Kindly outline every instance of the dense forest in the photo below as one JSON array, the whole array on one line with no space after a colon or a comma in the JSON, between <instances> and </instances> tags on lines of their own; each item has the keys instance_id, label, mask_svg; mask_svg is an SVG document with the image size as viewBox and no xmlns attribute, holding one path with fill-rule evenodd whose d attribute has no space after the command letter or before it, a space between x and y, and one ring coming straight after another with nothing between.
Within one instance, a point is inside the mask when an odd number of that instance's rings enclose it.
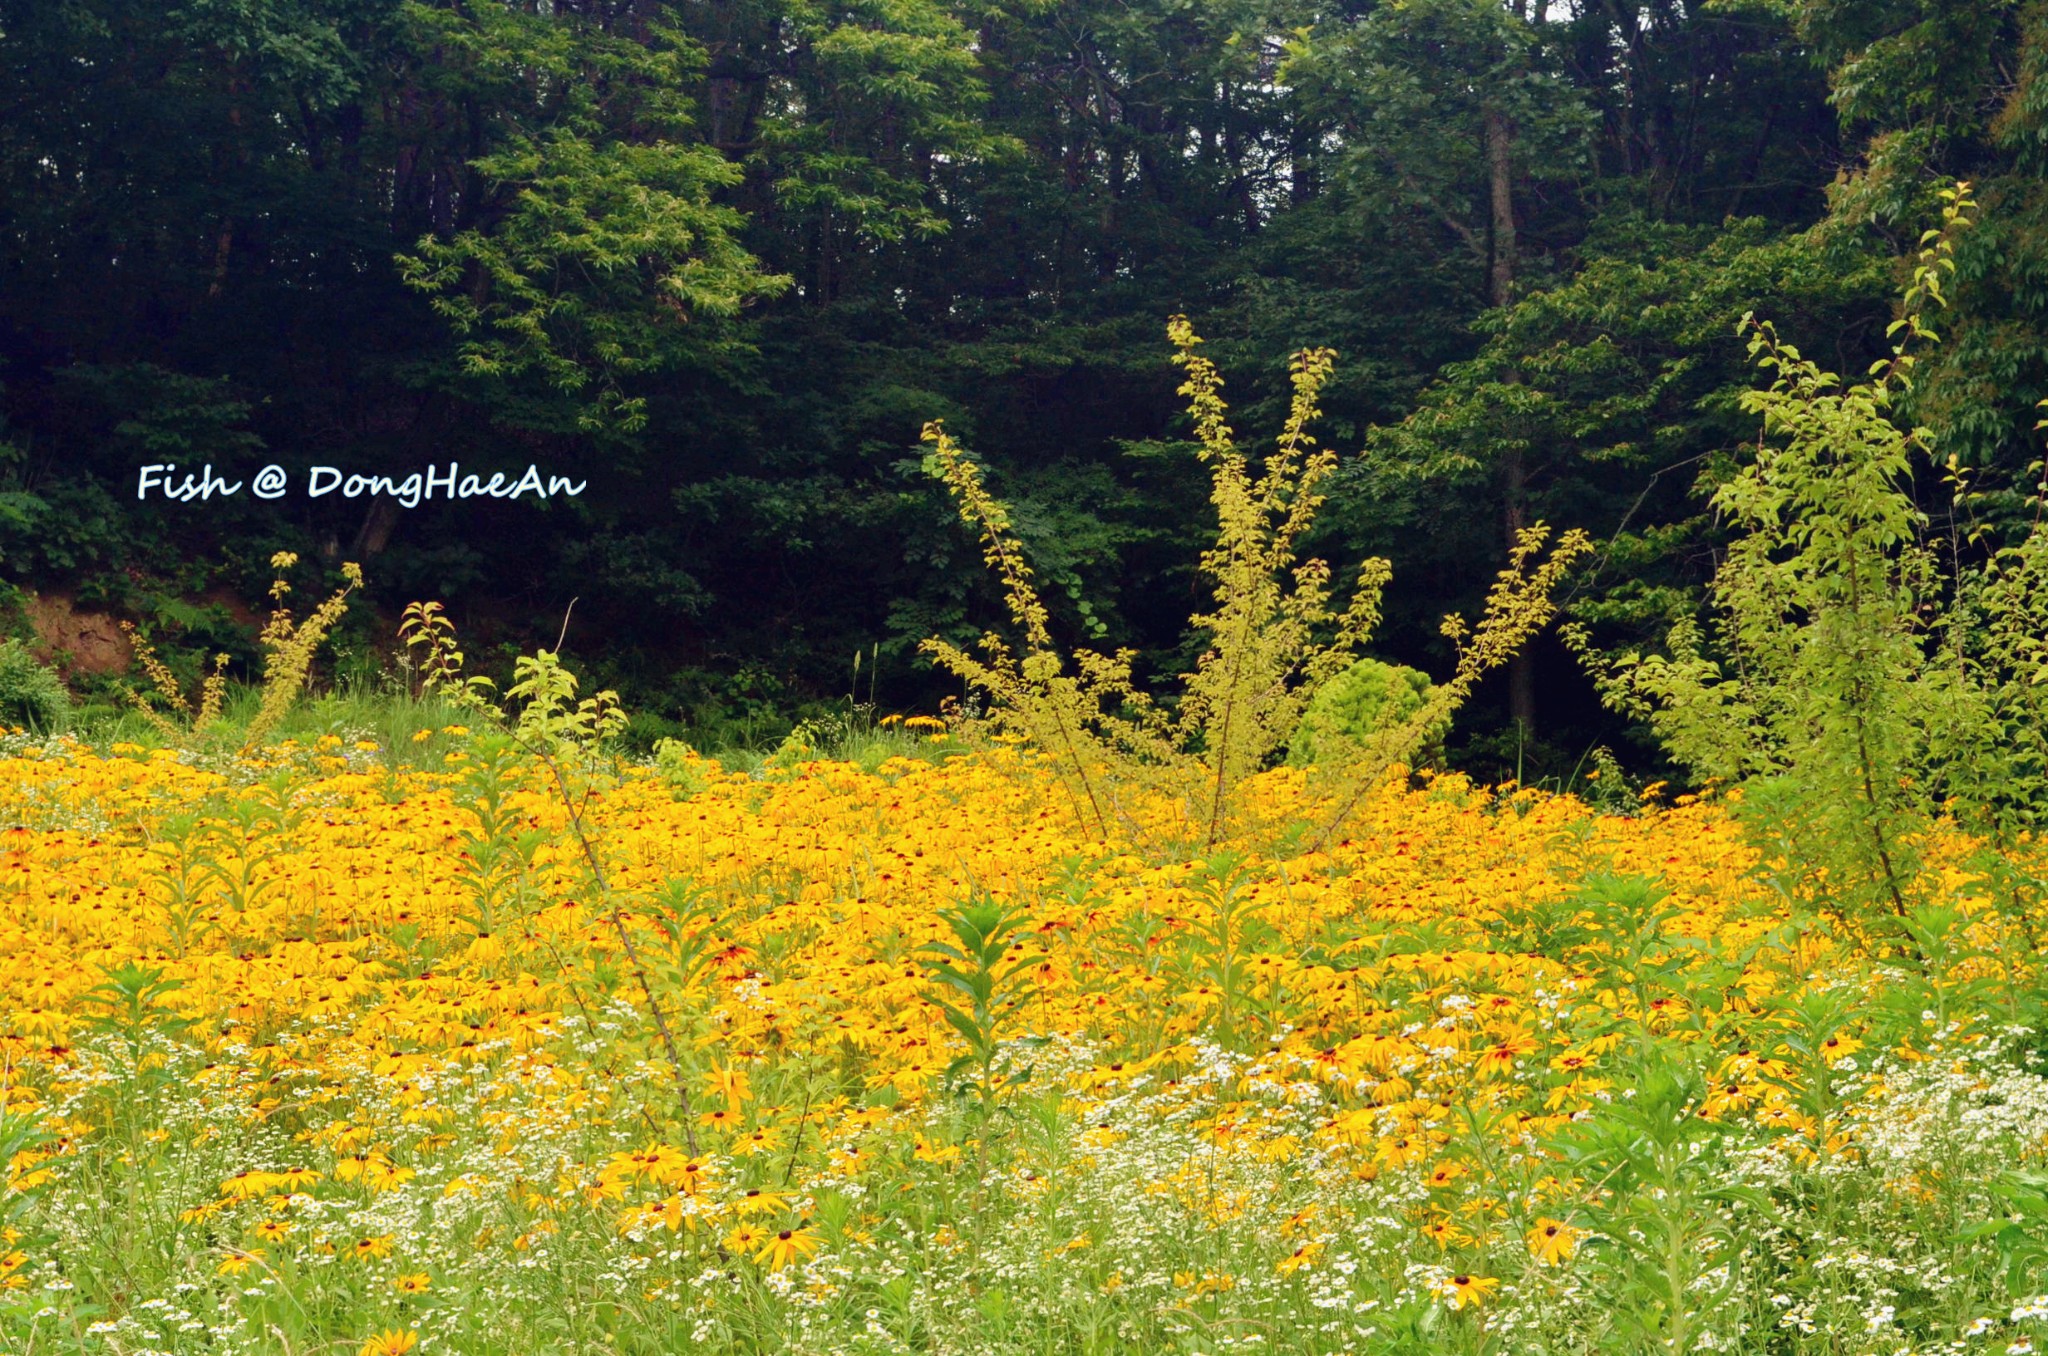
<instances>
[{"instance_id":1,"label":"dense forest","mask_svg":"<svg viewBox=\"0 0 2048 1356\"><path fill-rule=\"evenodd\" d=\"M1931 523L1988 551L2031 510L2048 339L2048 3L2011 0L715 0L0 0L0 567L21 630L29 589L131 621L177 664L224 651L248 674L272 554L296 551L309 589L356 560L386 626L411 599L441 599L477 653L557 636L573 598L569 662L625 692L643 731L753 739L853 687L890 710L928 709L952 688L915 650L924 637L971 638L1002 606L918 439L939 418L1009 502L1063 632L1138 646L1140 671L1184 662L1196 553L1214 527L1165 332L1186 313L1228 377L1238 426L1267 433L1285 416L1290 352L1336 349L1319 434L1343 455L1313 546L1333 559L1391 558L1386 655L1441 671L1437 615L1476 603L1526 524L1585 529L1598 548L1567 588L1567 610L1607 642L1650 636L1697 607L1723 538L1705 503L1758 436L1736 397L1756 380L1737 322L1752 311L1829 368L1857 375L1886 352L1904 266L1948 183L1972 182L1982 222L1958 242L1942 335L1899 412L1966 481L1920 486ZM1475 768L1568 766L1595 740L1631 747L1562 646L1545 640L1488 686L1452 751ZM314 467L393 480L454 462L464 474L562 477L582 493L459 500L301 492ZM283 496L138 497L144 466L244 482L274 464L294 488Z\"/></svg>"}]
</instances>

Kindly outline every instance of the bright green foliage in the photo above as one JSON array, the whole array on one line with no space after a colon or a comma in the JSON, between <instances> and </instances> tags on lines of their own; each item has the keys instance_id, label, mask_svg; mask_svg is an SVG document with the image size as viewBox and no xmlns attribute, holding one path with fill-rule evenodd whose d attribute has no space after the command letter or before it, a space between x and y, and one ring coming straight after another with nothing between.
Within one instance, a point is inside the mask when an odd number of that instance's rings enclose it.
<instances>
[{"instance_id":1,"label":"bright green foliage","mask_svg":"<svg viewBox=\"0 0 2048 1356\"><path fill-rule=\"evenodd\" d=\"M196 1023L178 1013L171 996L186 986L180 981L166 977L163 971L129 961L106 971L103 981L87 990L87 1002L99 1010L88 1019L94 1028L118 1034L127 1046L132 1057L138 1064L151 1032L183 1033Z\"/></svg>"},{"instance_id":2,"label":"bright green foliage","mask_svg":"<svg viewBox=\"0 0 2048 1356\"><path fill-rule=\"evenodd\" d=\"M305 618L295 621L284 602L290 586L281 575L297 563L294 554L286 552L275 555L271 565L281 576L272 584L271 597L277 605L259 637L265 652L264 679L260 706L245 732L245 748L257 748L298 701L309 678L314 656L346 611L349 595L364 584L361 568L352 561L342 564L343 586L315 607ZM205 705L195 726L205 724Z\"/></svg>"},{"instance_id":3,"label":"bright green foliage","mask_svg":"<svg viewBox=\"0 0 2048 1356\"><path fill-rule=\"evenodd\" d=\"M470 163L489 186L490 210L466 230L428 236L398 262L405 281L433 295L435 308L463 338L462 365L473 375L503 382L528 375L587 402L581 421L590 428L644 425L644 399L621 392L621 378L672 367L702 344L703 319L732 317L749 300L775 294L788 280L763 273L737 239L743 218L713 195L738 183L740 172L713 149L683 139L689 127L688 81L702 54L681 31L655 24L641 36L495 5L447 10L414 3L405 12L446 56L452 89L485 89L503 101L523 84L532 87L530 123L516 103L505 109L502 144Z\"/></svg>"},{"instance_id":4,"label":"bright green foliage","mask_svg":"<svg viewBox=\"0 0 2048 1356\"><path fill-rule=\"evenodd\" d=\"M953 934L953 943L932 942L919 947L923 966L943 993L928 998L969 1047L948 1069L949 1077L971 1073L983 1106L992 1106L999 1096L1010 1061L1004 1034L1018 1026L1033 987L1026 972L1039 957L1013 954L1018 933L1028 931L1028 918L1020 911L1009 909L985 894L939 915Z\"/></svg>"},{"instance_id":5,"label":"bright green foliage","mask_svg":"<svg viewBox=\"0 0 2048 1356\"><path fill-rule=\"evenodd\" d=\"M1595 1339L1601 1351L1675 1353L1693 1350L1717 1322L1729 1322L1737 1297L1731 1271L1716 1260L1739 1250L1740 1240L1730 1221L1732 1203L1751 1198L1731 1180L1725 1128L1697 1113L1702 1088L1667 1050L1652 1047L1629 1061L1630 1086L1637 1095L1594 1125L1572 1126L1559 1144L1571 1172L1613 1188L1586 1217L1599 1239L1588 1268L1588 1287L1597 1298L1606 1327Z\"/></svg>"},{"instance_id":6,"label":"bright green foliage","mask_svg":"<svg viewBox=\"0 0 2048 1356\"><path fill-rule=\"evenodd\" d=\"M1647 720L1677 760L1705 779L1751 782L1760 817L1802 887L1843 904L1878 902L1906 918L1916 825L1944 807L2009 823L2018 809L2048 805L2039 771L2040 575L2048 547L2038 529L1982 566L1965 562L1956 536L1945 560L1909 490L1926 431L1901 428L1895 410L1917 364L1912 342L1934 340L1925 312L1944 301L1958 238L1972 221L1967 185L1946 191L1943 227L1927 233L1895 333L1905 336L1866 381L1846 385L1780 339L1768 322L1747 322L1753 357L1776 379L1743 401L1763 422L1754 460L1723 485L1713 502L1739 532L1715 577L1711 630L1686 617L1672 627L1666 652L1592 661L1609 701Z\"/></svg>"},{"instance_id":7,"label":"bright green foliage","mask_svg":"<svg viewBox=\"0 0 2048 1356\"><path fill-rule=\"evenodd\" d=\"M587 754L603 741L617 737L628 721L615 692L606 689L579 700L577 676L561 664L558 652L544 649L515 660L515 681L506 691L507 698L520 704L510 719L517 739L526 746L554 759L570 753Z\"/></svg>"},{"instance_id":8,"label":"bright green foliage","mask_svg":"<svg viewBox=\"0 0 2048 1356\"><path fill-rule=\"evenodd\" d=\"M437 694L460 706L483 712L490 710L488 695L495 685L486 676L462 673L467 658L459 646L454 624L439 601L416 601L408 604L402 615L398 633L407 650L405 665L418 674L418 695Z\"/></svg>"},{"instance_id":9,"label":"bright green foliage","mask_svg":"<svg viewBox=\"0 0 2048 1356\"><path fill-rule=\"evenodd\" d=\"M663 738L655 743L652 753L655 772L678 799L686 799L708 785L712 773L717 770L717 765L700 754L686 742L672 738Z\"/></svg>"},{"instance_id":10,"label":"bright green foliage","mask_svg":"<svg viewBox=\"0 0 2048 1356\"><path fill-rule=\"evenodd\" d=\"M1340 614L1330 607L1330 570L1319 560L1298 561L1297 548L1321 501L1319 486L1335 466L1334 453L1316 447L1308 428L1334 356L1318 349L1297 355L1293 368L1295 397L1275 452L1256 477L1225 421L1220 374L1194 350L1201 341L1182 317L1168 330L1188 378L1179 391L1190 400L1200 456L1212 472L1211 501L1218 519L1216 545L1201 556L1216 607L1189 620L1208 641L1172 714L1132 687L1130 650L1111 656L1078 650L1070 662L1060 654L1003 505L984 490L978 471L935 426L933 470L955 491L963 518L981 530L987 561L1003 580L1013 620L1024 630L1026 651L1019 659L993 633L982 640L986 663L938 640L926 646L941 663L996 701L995 717L1054 758L1084 824L1106 838L1115 819L1116 781L1167 783L1188 802L1196 834L1212 846L1232 825L1234 788L1285 745L1314 687L1345 664L1377 619L1385 562L1369 559L1359 568L1353 600ZM1324 627L1334 628L1333 641L1317 639Z\"/></svg>"},{"instance_id":11,"label":"bright green foliage","mask_svg":"<svg viewBox=\"0 0 2048 1356\"><path fill-rule=\"evenodd\" d=\"M1990 1240L2006 1264L2007 1287L2016 1295L2032 1293L2035 1279L2048 1270L2048 1174L2014 1169L2002 1175L1992 1188L2006 1207L2005 1216L1977 1223L1961 1231L1964 1241Z\"/></svg>"},{"instance_id":12,"label":"bright green foliage","mask_svg":"<svg viewBox=\"0 0 2048 1356\"><path fill-rule=\"evenodd\" d=\"M1374 736L1393 727L1406 724L1431 703L1433 683L1419 670L1364 657L1323 683L1314 691L1288 747L1287 762L1294 766L1343 763ZM1439 746L1450 724L1448 716L1424 731L1421 749Z\"/></svg>"},{"instance_id":13,"label":"bright green foliage","mask_svg":"<svg viewBox=\"0 0 2048 1356\"><path fill-rule=\"evenodd\" d=\"M549 834L529 824L522 806L514 797L520 753L508 740L488 738L477 742L475 755L465 761L454 802L475 822L460 828L466 861L460 881L472 900L465 920L479 937L488 937L524 915L531 906L537 852Z\"/></svg>"},{"instance_id":14,"label":"bright green foliage","mask_svg":"<svg viewBox=\"0 0 2048 1356\"><path fill-rule=\"evenodd\" d=\"M1218 1002L1208 1029L1216 1041L1227 1048L1244 1048L1255 1043L1242 1030L1254 988L1255 957L1272 939L1273 929L1259 917L1261 906L1246 888L1250 880L1244 856L1224 851L1194 863L1188 879L1192 897L1199 905L1187 921L1185 966L1191 984L1211 986ZM1260 1031L1259 1041L1272 1032Z\"/></svg>"},{"instance_id":15,"label":"bright green foliage","mask_svg":"<svg viewBox=\"0 0 2048 1356\"><path fill-rule=\"evenodd\" d=\"M1909 786L1932 752L1927 740L1945 700L1943 670L1932 667L1921 609L1935 597L1936 562L1918 540L1923 518L1900 486L1909 469L1910 437L1889 418L1889 386L1871 382L1836 393L1837 380L1779 341L1766 322L1753 330L1753 351L1778 380L1749 403L1765 420L1766 438L1755 462L1722 488L1714 502L1741 531L1716 577L1717 632L1731 662L1707 658L1699 629L1687 620L1673 626L1669 656L1622 661L1609 692L1652 698L1642 710L1676 758L1702 776L1731 781L1756 776L1791 777L1814 821L1802 829L1817 841L1855 846L1859 877L1892 893L1903 874L1897 855L1906 812L1918 797Z\"/></svg>"},{"instance_id":16,"label":"bright green foliage","mask_svg":"<svg viewBox=\"0 0 2048 1356\"><path fill-rule=\"evenodd\" d=\"M1369 558L1358 569L1352 601L1339 612L1333 605L1328 565L1298 556L1337 460L1307 433L1335 355L1319 349L1297 354L1291 368L1295 393L1276 448L1256 474L1227 423L1221 375L1196 349L1201 342L1183 316L1170 323L1201 460L1209 467L1217 538L1200 559L1216 608L1188 620L1204 645L1173 709L1132 685L1133 651L1060 653L1005 506L986 491L979 470L935 424L925 434L935 447L929 467L954 493L963 519L980 530L986 562L1002 582L1012 619L1025 634L1021 657L993 632L982 638L983 661L937 638L925 644L938 663L990 698L997 731L1033 743L1053 762L1082 825L1105 839L1132 818L1118 810L1120 787L1144 787L1185 807L1184 840L1209 848L1249 828L1236 791L1287 747L1315 690L1350 664L1377 621L1388 570L1385 560ZM1546 560L1540 557L1548 532L1541 524L1519 533L1475 630L1454 613L1440 627L1456 654L1455 674L1404 720L1379 728L1340 768L1336 816L1319 829L1326 840L1387 769L1408 759L1463 704L1483 674L1506 663L1553 615L1552 591L1588 545L1583 533L1563 534Z\"/></svg>"},{"instance_id":17,"label":"bright green foliage","mask_svg":"<svg viewBox=\"0 0 2048 1356\"><path fill-rule=\"evenodd\" d=\"M28 1156L46 1152L54 1137L41 1116L9 1107L0 1111L0 1153L10 1161L23 1161ZM0 1200L0 1227L14 1232L16 1237L33 1237L28 1231L32 1214L52 1193L54 1182L47 1177L39 1181L11 1189Z\"/></svg>"},{"instance_id":18,"label":"bright green foliage","mask_svg":"<svg viewBox=\"0 0 2048 1356\"><path fill-rule=\"evenodd\" d=\"M1933 665L1924 614L1936 595L1937 563L1919 539L1924 520L1905 489L1913 438L1893 420L1893 396L1911 368L1904 346L1873 380L1847 387L1781 340L1768 322L1747 321L1752 355L1776 380L1745 397L1745 407L1764 420L1755 459L1722 487L1713 501L1739 531L1714 583L1716 658L1700 628L1687 618L1673 625L1666 655L1630 654L1594 665L1609 701L1647 719L1676 759L1703 777L1723 780L1780 779L1772 804L1789 840L1824 846L1833 862L1815 862L1815 886L1854 902L1874 891L1903 917L1908 823L1924 796L1924 774L1935 751L1929 737L1949 700L1948 671ZM1939 233L1921 275L1935 298L1954 234L1967 224L1966 203L1953 198L1948 233ZM1915 309L1899 324L1925 334Z\"/></svg>"},{"instance_id":19,"label":"bright green foliage","mask_svg":"<svg viewBox=\"0 0 2048 1356\"><path fill-rule=\"evenodd\" d=\"M1182 748L1197 748L1209 782L1206 843L1213 846L1225 832L1233 786L1268 764L1292 735L1314 690L1345 666L1379 620L1380 599L1390 571L1384 559L1367 559L1358 569L1351 603L1339 614L1330 607L1330 568L1319 559L1299 560L1299 545L1322 502L1323 483L1336 466L1335 452L1317 446L1307 427L1320 412L1315 401L1335 361L1328 350L1303 351L1293 362L1294 401L1274 452L1255 476L1226 423L1220 373L1195 350L1200 341L1183 317L1168 327L1187 379L1178 391L1189 399L1201 456L1212 472L1211 500L1218 518L1217 544L1202 555L1201 567L1212 587L1216 610L1191 616L1190 626L1207 637L1208 647L1184 681L1185 691L1177 715ZM1327 643L1318 639L1325 627L1335 634Z\"/></svg>"},{"instance_id":20,"label":"bright green foliage","mask_svg":"<svg viewBox=\"0 0 2048 1356\"><path fill-rule=\"evenodd\" d=\"M1948 787L1974 814L2002 833L2038 827L2048 816L2048 533L2035 528L2016 543L1992 549L1980 568L1958 574L1946 623L1952 660L1976 680L1970 703L1954 711L1957 728L1951 737L1968 740L1971 754L1948 769ZM2037 503L2048 503L2048 484L2036 485ZM1984 530L1980 527L1957 546L1976 545ZM1955 516L1963 520L1967 504L1958 502ZM1958 501L1968 498L1958 478Z\"/></svg>"},{"instance_id":21,"label":"bright green foliage","mask_svg":"<svg viewBox=\"0 0 2048 1356\"><path fill-rule=\"evenodd\" d=\"M1975 476L1980 515L2011 531L2030 517L2033 404L2048 393L2048 38L2048 7L2031 0L1799 0L1801 34L1830 70L1831 98L1846 138L1862 155L1829 189L1829 228L1845 235L1874 223L1896 233L1935 211L1938 185L1966 178L1985 209L1981 227L1956 245L1950 308L1941 349L1930 353L1900 405L1908 421L1928 428L1943 460L1952 455Z\"/></svg>"},{"instance_id":22,"label":"bright green foliage","mask_svg":"<svg viewBox=\"0 0 2048 1356\"><path fill-rule=\"evenodd\" d=\"M916 152L940 151L957 161L1001 163L1022 153L1014 139L989 127L981 115L989 99L968 16L934 0L857 0L844 4L789 3L780 42L791 52L791 84L814 108L771 111L759 128L760 146L751 159L767 172L776 207L818 240L817 271L804 281L814 297L846 285L841 275L875 247L943 234L950 226Z\"/></svg>"},{"instance_id":23,"label":"bright green foliage","mask_svg":"<svg viewBox=\"0 0 2048 1356\"><path fill-rule=\"evenodd\" d=\"M17 638L0 642L0 724L22 726L41 733L60 729L68 722L71 710L70 696L58 674L35 658L27 645Z\"/></svg>"}]
</instances>

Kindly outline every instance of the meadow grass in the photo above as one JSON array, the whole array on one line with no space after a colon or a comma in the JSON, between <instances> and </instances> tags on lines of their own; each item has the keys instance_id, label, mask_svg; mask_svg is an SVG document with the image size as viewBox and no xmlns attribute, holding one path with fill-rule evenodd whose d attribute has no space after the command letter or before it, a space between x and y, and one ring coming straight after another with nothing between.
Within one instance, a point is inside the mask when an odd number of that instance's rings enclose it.
<instances>
[{"instance_id":1,"label":"meadow grass","mask_svg":"<svg viewBox=\"0 0 2048 1356\"><path fill-rule=\"evenodd\" d=\"M480 717L474 709L434 690L415 695L377 677L337 682L294 704L269 737L275 741L308 744L330 735L350 744L374 742L385 766L438 768L448 747L440 732L477 725ZM942 732L902 726L901 719L848 699L839 708L799 723L794 747L789 730L755 740L735 741L722 726L703 746L703 754L729 770L755 774L786 748L800 747L821 758L852 763L870 772L895 756L926 761L959 755L965 748ZM132 707L101 703L84 708L62 730L81 745L103 753L119 742L149 749L182 748L217 759L240 753L263 698L260 686L229 683L218 721L196 735L173 737ZM645 760L655 740L629 724L616 753L623 761Z\"/></svg>"},{"instance_id":2,"label":"meadow grass","mask_svg":"<svg viewBox=\"0 0 2048 1356\"><path fill-rule=\"evenodd\" d=\"M573 767L568 798L506 737L433 706L341 698L307 704L262 755L11 736L0 749L0 987L7 1165L0 1348L10 1352L1453 1352L1993 1352L2048 1340L2048 1197L2040 1183L2048 1094L2038 1072L2040 859L1932 830L1911 949L1788 892L1727 804L1689 800L1602 813L1577 798L1437 777L1385 783L1327 850L1248 840L1199 857L1148 857L1078 834L1037 760L997 750L962 756L924 731L848 728L834 761L812 740L673 784L629 759ZM1249 783L1270 818L1315 813L1313 783L1285 768ZM637 965L677 1036L676 1065L655 1035Z\"/></svg>"}]
</instances>

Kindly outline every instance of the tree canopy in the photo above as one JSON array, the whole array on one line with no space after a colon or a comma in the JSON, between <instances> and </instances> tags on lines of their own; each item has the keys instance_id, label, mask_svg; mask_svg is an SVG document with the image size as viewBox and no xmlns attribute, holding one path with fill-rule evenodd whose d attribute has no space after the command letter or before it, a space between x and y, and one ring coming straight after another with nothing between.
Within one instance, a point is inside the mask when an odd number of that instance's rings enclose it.
<instances>
[{"instance_id":1,"label":"tree canopy","mask_svg":"<svg viewBox=\"0 0 2048 1356\"><path fill-rule=\"evenodd\" d=\"M1054 625L1073 637L1135 636L1139 674L1184 670L1207 494L1164 335L1182 313L1212 340L1248 427L1279 426L1293 351L1334 348L1322 437L1341 454L1313 549L1331 559L1390 558L1386 658L1442 671L1437 615L1474 605L1530 523L1587 531L1599 545L1569 604L1597 629L1641 638L1698 603L1723 539L1707 502L1755 438L1739 317L1756 310L1835 370L1857 372L1884 352L1898 269L1946 183L1974 181L1983 225L1959 244L1946 344L1928 359L1903 411L1971 476L1970 512L1993 534L2023 510L2048 359L2048 6L1999 0L707 0L0 0L0 579L106 606L196 650L229 644L193 601L215 588L259 598L278 550L330 571L358 559L384 615L426 597L486 639L554 635L575 598L575 658L667 719L740 729L844 691L856 651L886 705L929 705L948 689L915 655L929 634L966 642L1000 609L969 535L921 467L919 430L936 418L979 459L1034 559ZM464 472L559 475L588 486L573 498L224 497L199 504L137 499L138 468L159 463L244 481L265 466L396 478L456 462ZM1539 647L1482 698L1458 748L1497 760L1618 737L1563 650Z\"/></svg>"}]
</instances>

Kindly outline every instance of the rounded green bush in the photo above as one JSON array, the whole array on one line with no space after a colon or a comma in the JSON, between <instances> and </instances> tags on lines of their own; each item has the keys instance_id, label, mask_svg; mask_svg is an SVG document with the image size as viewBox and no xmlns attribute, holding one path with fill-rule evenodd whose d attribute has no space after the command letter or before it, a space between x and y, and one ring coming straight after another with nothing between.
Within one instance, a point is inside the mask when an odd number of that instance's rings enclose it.
<instances>
[{"instance_id":1,"label":"rounded green bush","mask_svg":"<svg viewBox=\"0 0 2048 1356\"><path fill-rule=\"evenodd\" d=\"M656 742L653 749L653 763L657 775L669 788L676 799L686 799L705 789L710 783L712 773L717 770L717 764L705 758L685 741L665 736Z\"/></svg>"},{"instance_id":2,"label":"rounded green bush","mask_svg":"<svg viewBox=\"0 0 2048 1356\"><path fill-rule=\"evenodd\" d=\"M1359 660L1324 683L1313 696L1289 745L1287 762L1295 767L1343 761L1374 733L1407 721L1428 702L1433 686L1427 675L1415 669L1368 658ZM1447 717L1424 731L1418 750L1435 748L1449 729Z\"/></svg>"},{"instance_id":3,"label":"rounded green bush","mask_svg":"<svg viewBox=\"0 0 2048 1356\"><path fill-rule=\"evenodd\" d=\"M62 729L68 722L71 710L70 695L55 671L35 658L29 647L19 640L8 640L0 644L0 725L26 727L39 733Z\"/></svg>"}]
</instances>

